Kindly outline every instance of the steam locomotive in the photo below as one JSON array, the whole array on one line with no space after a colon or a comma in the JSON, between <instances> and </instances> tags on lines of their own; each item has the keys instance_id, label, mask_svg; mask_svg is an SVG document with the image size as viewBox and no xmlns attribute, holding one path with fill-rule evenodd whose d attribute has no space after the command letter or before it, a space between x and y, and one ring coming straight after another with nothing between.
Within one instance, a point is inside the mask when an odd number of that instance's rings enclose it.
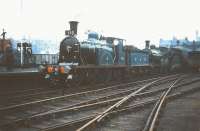
<instances>
[{"instance_id":1,"label":"steam locomotive","mask_svg":"<svg viewBox=\"0 0 200 131\"><path fill-rule=\"evenodd\" d=\"M45 77L51 81L68 82L78 85L82 83L89 82L101 82L108 81L112 79L116 80L120 80L134 74L134 75L143 74L151 71L153 67L150 61L150 56L148 51L144 50L137 49L137 47L124 45L124 39L113 37L109 37L101 36L95 32L89 32L87 40L79 41L77 38L77 29L78 21L70 21L70 30L65 30L66 37L62 40L60 44L59 59L58 65L48 65L45 69Z\"/></svg>"},{"instance_id":2,"label":"steam locomotive","mask_svg":"<svg viewBox=\"0 0 200 131\"><path fill-rule=\"evenodd\" d=\"M177 70L182 71L186 70L193 71L199 71L200 69L200 42L198 41L190 41L186 38L185 40L175 40L173 41L173 45L170 45L169 49L168 47L168 52L163 56L161 60L163 61L167 61L165 62L166 66L166 69L169 71L173 71Z\"/></svg>"}]
</instances>

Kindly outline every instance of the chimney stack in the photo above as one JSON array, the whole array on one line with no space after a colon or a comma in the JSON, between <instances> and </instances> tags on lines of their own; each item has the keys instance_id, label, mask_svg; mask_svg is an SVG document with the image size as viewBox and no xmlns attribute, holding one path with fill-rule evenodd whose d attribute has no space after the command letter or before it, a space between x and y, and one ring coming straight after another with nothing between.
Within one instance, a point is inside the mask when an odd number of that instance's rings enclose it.
<instances>
[{"instance_id":1,"label":"chimney stack","mask_svg":"<svg viewBox=\"0 0 200 131\"><path fill-rule=\"evenodd\" d=\"M149 49L150 45L150 40L146 40L145 42L146 44L145 45L145 49Z\"/></svg>"},{"instance_id":2,"label":"chimney stack","mask_svg":"<svg viewBox=\"0 0 200 131\"><path fill-rule=\"evenodd\" d=\"M74 35L77 35L77 30L78 22L76 21L71 21L69 22L70 26L70 31L72 31Z\"/></svg>"}]
</instances>

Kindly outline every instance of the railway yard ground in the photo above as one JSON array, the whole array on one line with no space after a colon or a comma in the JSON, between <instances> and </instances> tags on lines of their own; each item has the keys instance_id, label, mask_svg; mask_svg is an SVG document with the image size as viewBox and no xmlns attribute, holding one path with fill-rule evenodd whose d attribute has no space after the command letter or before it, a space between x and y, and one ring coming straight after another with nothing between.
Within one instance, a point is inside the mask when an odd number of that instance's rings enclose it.
<instances>
[{"instance_id":1,"label":"railway yard ground","mask_svg":"<svg viewBox=\"0 0 200 131\"><path fill-rule=\"evenodd\" d=\"M78 87L58 86L50 86L47 82L43 80L36 74L29 74L1 75L0 80L1 84L0 89L0 131L156 131L200 131L200 122L200 74L185 73L177 74L168 74L162 75L158 74L154 74L147 76L140 76L122 81L113 81L105 83L82 85Z\"/></svg>"}]
</instances>

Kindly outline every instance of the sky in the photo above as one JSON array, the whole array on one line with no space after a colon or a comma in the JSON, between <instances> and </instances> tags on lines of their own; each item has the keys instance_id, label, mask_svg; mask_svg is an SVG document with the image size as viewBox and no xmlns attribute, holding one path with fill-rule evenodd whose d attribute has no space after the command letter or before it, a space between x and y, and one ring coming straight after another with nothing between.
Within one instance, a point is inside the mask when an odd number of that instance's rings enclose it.
<instances>
[{"instance_id":1,"label":"sky","mask_svg":"<svg viewBox=\"0 0 200 131\"><path fill-rule=\"evenodd\" d=\"M106 36L112 36L126 39L126 44L131 44L143 49L145 40L150 40L154 44L158 45L160 38L167 39L172 39L172 37L183 38L187 37L192 40L195 39L195 31L200 29L200 19L199 15L200 9L198 0L0 0L1 5L0 10L0 31L3 27L8 32L8 36L20 39L23 38L32 38L54 40L59 43L64 37L64 33L66 29L69 29L68 21L73 20L79 21L78 32L80 38L82 38L88 30L96 31L101 33Z\"/></svg>"}]
</instances>

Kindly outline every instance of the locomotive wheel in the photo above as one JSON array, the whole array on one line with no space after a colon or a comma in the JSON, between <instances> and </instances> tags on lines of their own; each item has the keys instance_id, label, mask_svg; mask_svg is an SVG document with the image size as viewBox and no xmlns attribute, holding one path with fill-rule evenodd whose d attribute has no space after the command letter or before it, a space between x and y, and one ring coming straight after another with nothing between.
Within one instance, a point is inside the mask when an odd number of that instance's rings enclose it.
<instances>
[{"instance_id":1,"label":"locomotive wheel","mask_svg":"<svg viewBox=\"0 0 200 131\"><path fill-rule=\"evenodd\" d=\"M95 83L100 83L100 79L99 81L100 77L101 73L100 75L98 70L95 70L93 75L95 80Z\"/></svg>"},{"instance_id":2,"label":"locomotive wheel","mask_svg":"<svg viewBox=\"0 0 200 131\"><path fill-rule=\"evenodd\" d=\"M108 82L112 80L112 70L108 69L109 70L105 71L105 76L106 74L105 78L105 82Z\"/></svg>"},{"instance_id":3,"label":"locomotive wheel","mask_svg":"<svg viewBox=\"0 0 200 131\"><path fill-rule=\"evenodd\" d=\"M87 70L83 70L82 73L82 84L86 84L90 83L90 79L91 75L89 71L86 69Z\"/></svg>"},{"instance_id":4,"label":"locomotive wheel","mask_svg":"<svg viewBox=\"0 0 200 131\"><path fill-rule=\"evenodd\" d=\"M103 83L104 82L106 78L105 79L106 76L104 70L100 69L95 71L96 78L96 82L99 83Z\"/></svg>"},{"instance_id":5,"label":"locomotive wheel","mask_svg":"<svg viewBox=\"0 0 200 131\"><path fill-rule=\"evenodd\" d=\"M81 85L83 80L81 71L77 71L73 73L73 76L71 81L71 85L75 87L77 87Z\"/></svg>"},{"instance_id":6,"label":"locomotive wheel","mask_svg":"<svg viewBox=\"0 0 200 131\"><path fill-rule=\"evenodd\" d=\"M102 81L102 83L106 81L107 78L105 77L107 77L106 74L105 70L100 71L100 72L99 76L100 75L99 79L101 83Z\"/></svg>"},{"instance_id":7,"label":"locomotive wheel","mask_svg":"<svg viewBox=\"0 0 200 131\"><path fill-rule=\"evenodd\" d=\"M89 73L89 84L96 84L97 80L96 79L96 75L97 75L94 70L90 70Z\"/></svg>"},{"instance_id":8,"label":"locomotive wheel","mask_svg":"<svg viewBox=\"0 0 200 131\"><path fill-rule=\"evenodd\" d=\"M85 84L84 85L89 83L90 79L90 75L91 76L89 71L87 69L83 69L85 70L82 70L80 75L81 77L81 84Z\"/></svg>"},{"instance_id":9,"label":"locomotive wheel","mask_svg":"<svg viewBox=\"0 0 200 131\"><path fill-rule=\"evenodd\" d=\"M76 87L80 86L80 82L76 76L75 79L74 77L72 81L71 79L70 85L74 87Z\"/></svg>"},{"instance_id":10,"label":"locomotive wheel","mask_svg":"<svg viewBox=\"0 0 200 131\"><path fill-rule=\"evenodd\" d=\"M112 76L113 74L113 80L116 81L120 81L121 79L121 73L119 69L115 69L117 70L113 70Z\"/></svg>"}]
</instances>

